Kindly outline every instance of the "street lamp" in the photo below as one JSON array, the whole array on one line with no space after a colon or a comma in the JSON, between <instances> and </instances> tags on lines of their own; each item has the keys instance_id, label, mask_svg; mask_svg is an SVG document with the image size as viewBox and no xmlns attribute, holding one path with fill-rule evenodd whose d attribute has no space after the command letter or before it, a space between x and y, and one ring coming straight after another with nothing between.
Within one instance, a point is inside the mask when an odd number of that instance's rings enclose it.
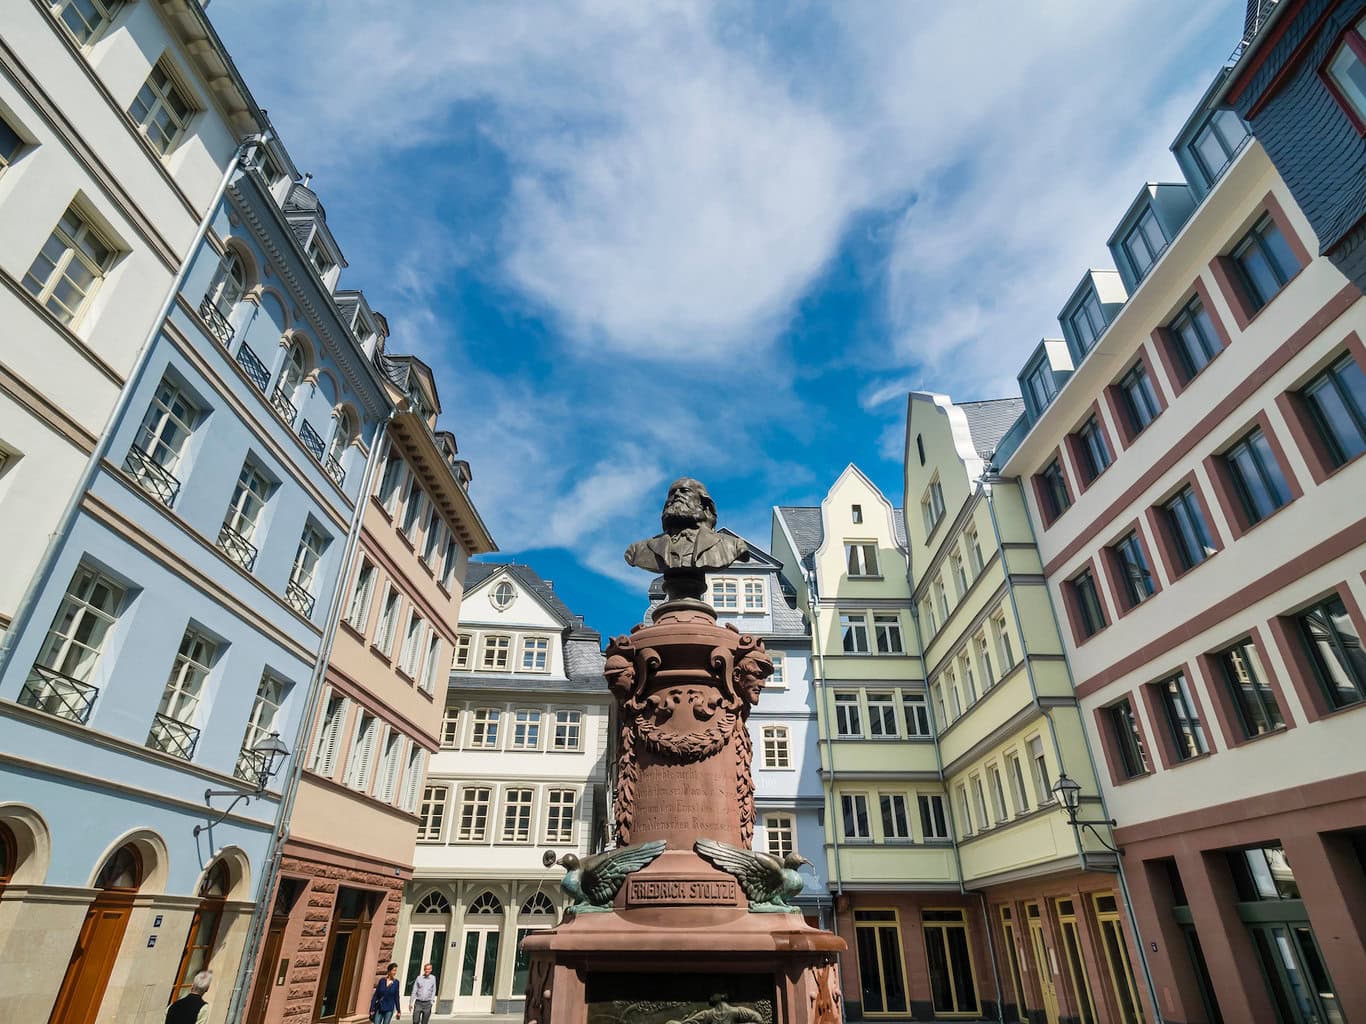
<instances>
[{"instance_id":1,"label":"street lamp","mask_svg":"<svg viewBox=\"0 0 1366 1024\"><path fill-rule=\"evenodd\" d=\"M1123 855L1123 849L1113 846L1096 830L1095 825L1105 825L1113 828L1117 823L1114 819L1082 819L1077 817L1080 801L1081 785L1064 773L1060 774L1051 791L1055 795L1066 811L1069 825L1074 828L1087 828L1105 848L1118 854Z\"/></svg>"},{"instance_id":2,"label":"street lamp","mask_svg":"<svg viewBox=\"0 0 1366 1024\"><path fill-rule=\"evenodd\" d=\"M252 796L260 797L265 793L269 781L278 773L290 751L280 738L278 732L272 732L249 751L244 751L249 772L255 777L254 789L243 791L205 789L204 802L211 808L211 798L230 796L234 798L218 817L206 825L196 825L193 831L195 837L221 823L239 803L250 800Z\"/></svg>"}]
</instances>

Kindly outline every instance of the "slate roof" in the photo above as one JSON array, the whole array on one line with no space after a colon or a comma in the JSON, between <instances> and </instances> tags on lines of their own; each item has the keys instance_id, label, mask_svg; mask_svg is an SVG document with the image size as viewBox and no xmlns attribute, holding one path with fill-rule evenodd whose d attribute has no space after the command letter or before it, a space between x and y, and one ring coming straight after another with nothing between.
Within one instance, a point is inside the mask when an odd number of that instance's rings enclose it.
<instances>
[{"instance_id":1,"label":"slate roof","mask_svg":"<svg viewBox=\"0 0 1366 1024\"><path fill-rule=\"evenodd\" d=\"M530 566L518 563L472 563L467 568L465 588L469 590L479 585L501 570L506 569L510 575L547 607L565 627L598 635L595 631L585 629L582 618L571 611L554 590L552 585L544 579Z\"/></svg>"},{"instance_id":2,"label":"slate roof","mask_svg":"<svg viewBox=\"0 0 1366 1024\"><path fill-rule=\"evenodd\" d=\"M1025 411L1025 404L1022 398L1015 397L973 402L955 403L965 414L975 451L982 459L989 459L995 452L1001 440Z\"/></svg>"}]
</instances>

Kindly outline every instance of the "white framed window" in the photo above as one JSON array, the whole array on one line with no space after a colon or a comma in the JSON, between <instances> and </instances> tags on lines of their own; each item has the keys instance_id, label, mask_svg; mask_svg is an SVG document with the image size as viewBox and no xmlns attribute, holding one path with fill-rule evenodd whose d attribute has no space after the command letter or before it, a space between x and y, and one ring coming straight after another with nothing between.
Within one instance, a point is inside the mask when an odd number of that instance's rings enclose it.
<instances>
[{"instance_id":1,"label":"white framed window","mask_svg":"<svg viewBox=\"0 0 1366 1024\"><path fill-rule=\"evenodd\" d=\"M198 715L209 677L219 652L217 643L190 627L184 633L146 742L150 748L188 760L192 759L199 733L197 726Z\"/></svg>"},{"instance_id":2,"label":"white framed window","mask_svg":"<svg viewBox=\"0 0 1366 1024\"><path fill-rule=\"evenodd\" d=\"M224 318L229 317L238 303L242 300L246 290L246 271L242 260L236 251L228 249L223 256L212 280L207 295L208 300Z\"/></svg>"},{"instance_id":3,"label":"white framed window","mask_svg":"<svg viewBox=\"0 0 1366 1024\"><path fill-rule=\"evenodd\" d=\"M78 682L89 682L99 661L107 635L116 622L124 604L125 590L108 577L82 564L74 574L47 634L36 665Z\"/></svg>"},{"instance_id":4,"label":"white framed window","mask_svg":"<svg viewBox=\"0 0 1366 1024\"><path fill-rule=\"evenodd\" d=\"M521 670L529 672L545 672L549 670L549 639L545 637L531 636L524 636L522 640Z\"/></svg>"},{"instance_id":5,"label":"white framed window","mask_svg":"<svg viewBox=\"0 0 1366 1024\"><path fill-rule=\"evenodd\" d=\"M76 206L72 204L63 215L24 276L23 283L26 289L64 325L75 327L97 289L113 266L118 254L116 247L106 240Z\"/></svg>"},{"instance_id":6,"label":"white framed window","mask_svg":"<svg viewBox=\"0 0 1366 1024\"><path fill-rule=\"evenodd\" d=\"M858 694L853 692L838 692L834 694L836 722L836 735L843 738L857 738L862 736L861 724Z\"/></svg>"},{"instance_id":7,"label":"white framed window","mask_svg":"<svg viewBox=\"0 0 1366 1024\"><path fill-rule=\"evenodd\" d=\"M184 392L180 385L169 378L163 378L156 388L124 464L135 480L145 491L168 507L172 506L181 484L176 474L180 466L188 440L202 418L201 410Z\"/></svg>"},{"instance_id":8,"label":"white framed window","mask_svg":"<svg viewBox=\"0 0 1366 1024\"><path fill-rule=\"evenodd\" d=\"M505 580L498 583L491 594L491 602L496 609L502 611L507 610L516 599L517 593L511 582Z\"/></svg>"},{"instance_id":9,"label":"white framed window","mask_svg":"<svg viewBox=\"0 0 1366 1024\"><path fill-rule=\"evenodd\" d=\"M578 710L563 709L554 712L554 724L553 743L554 749L571 751L581 749L582 743L582 727L583 713Z\"/></svg>"},{"instance_id":10,"label":"white framed window","mask_svg":"<svg viewBox=\"0 0 1366 1024\"><path fill-rule=\"evenodd\" d=\"M904 647L902 633L899 618L896 613L873 613L873 621L878 654L904 654Z\"/></svg>"},{"instance_id":11,"label":"white framed window","mask_svg":"<svg viewBox=\"0 0 1366 1024\"><path fill-rule=\"evenodd\" d=\"M351 595L346 617L346 621L357 630L363 632L368 622L370 602L377 573L375 565L367 559L363 559Z\"/></svg>"},{"instance_id":12,"label":"white framed window","mask_svg":"<svg viewBox=\"0 0 1366 1024\"><path fill-rule=\"evenodd\" d=\"M932 637L938 630L938 625L934 610L933 605L928 596L920 603L920 611L921 619L927 626L927 635Z\"/></svg>"},{"instance_id":13,"label":"white framed window","mask_svg":"<svg viewBox=\"0 0 1366 1024\"><path fill-rule=\"evenodd\" d=\"M950 716L949 721L955 720L963 714L963 707L960 692L956 676L952 669L946 669L943 677L949 703Z\"/></svg>"},{"instance_id":14,"label":"white framed window","mask_svg":"<svg viewBox=\"0 0 1366 1024\"><path fill-rule=\"evenodd\" d=\"M869 645L868 630L866 614L862 612L842 613L839 618L843 652L847 654L869 654Z\"/></svg>"},{"instance_id":15,"label":"white framed window","mask_svg":"<svg viewBox=\"0 0 1366 1024\"><path fill-rule=\"evenodd\" d=\"M347 764L342 783L350 788L362 792L368 791L372 776L372 771L379 728L378 719L373 715L363 712L359 716L348 756Z\"/></svg>"},{"instance_id":16,"label":"white framed window","mask_svg":"<svg viewBox=\"0 0 1366 1024\"><path fill-rule=\"evenodd\" d=\"M852 504L850 508L851 514L851 522L856 525L862 524L864 520L862 507L858 504Z\"/></svg>"},{"instance_id":17,"label":"white framed window","mask_svg":"<svg viewBox=\"0 0 1366 1024\"><path fill-rule=\"evenodd\" d=\"M512 749L539 749L539 744L542 714L540 710L532 709L517 709L513 715Z\"/></svg>"},{"instance_id":18,"label":"white framed window","mask_svg":"<svg viewBox=\"0 0 1366 1024\"><path fill-rule=\"evenodd\" d=\"M402 485L406 467L398 450L391 446L388 452L377 495L383 508L391 518L396 514L399 497L402 492Z\"/></svg>"},{"instance_id":19,"label":"white framed window","mask_svg":"<svg viewBox=\"0 0 1366 1024\"><path fill-rule=\"evenodd\" d=\"M1009 630L1004 612L992 617L992 629L998 654L1000 658L1001 670L1003 674L1010 671L1015 666L1015 658Z\"/></svg>"},{"instance_id":20,"label":"white framed window","mask_svg":"<svg viewBox=\"0 0 1366 1024\"><path fill-rule=\"evenodd\" d=\"M473 635L469 633L457 633L452 665L456 669L467 669L471 667L473 646Z\"/></svg>"},{"instance_id":21,"label":"white framed window","mask_svg":"<svg viewBox=\"0 0 1366 1024\"><path fill-rule=\"evenodd\" d=\"M437 553L444 538L443 532L445 528L444 522L441 518L438 509L433 505L429 515L425 532L421 560L429 567L434 566Z\"/></svg>"},{"instance_id":22,"label":"white framed window","mask_svg":"<svg viewBox=\"0 0 1366 1024\"><path fill-rule=\"evenodd\" d=\"M444 749L454 749L459 746L460 732L462 721L462 713L459 707L449 706L444 709L440 738L440 746Z\"/></svg>"},{"instance_id":23,"label":"white framed window","mask_svg":"<svg viewBox=\"0 0 1366 1024\"><path fill-rule=\"evenodd\" d=\"M932 735L930 727L926 694L903 691L902 696L903 715L905 723L906 734L910 737L928 737Z\"/></svg>"},{"instance_id":24,"label":"white framed window","mask_svg":"<svg viewBox=\"0 0 1366 1024\"><path fill-rule=\"evenodd\" d=\"M550 789L547 793L547 807L545 837L544 842L564 844L573 843L575 838L575 824L576 792L571 789Z\"/></svg>"},{"instance_id":25,"label":"white framed window","mask_svg":"<svg viewBox=\"0 0 1366 1024\"><path fill-rule=\"evenodd\" d=\"M336 769L336 756L349 708L349 698L330 692L323 702L325 709L314 745L309 770L321 776L329 778L333 777Z\"/></svg>"},{"instance_id":26,"label":"white framed window","mask_svg":"<svg viewBox=\"0 0 1366 1024\"><path fill-rule=\"evenodd\" d=\"M739 582L736 578L726 577L714 577L711 581L711 602L714 609L718 611L739 611Z\"/></svg>"},{"instance_id":27,"label":"white framed window","mask_svg":"<svg viewBox=\"0 0 1366 1024\"><path fill-rule=\"evenodd\" d=\"M383 743L374 795L377 800L383 803L391 803L396 795L404 738L395 730L388 728Z\"/></svg>"},{"instance_id":28,"label":"white framed window","mask_svg":"<svg viewBox=\"0 0 1366 1024\"><path fill-rule=\"evenodd\" d=\"M319 562L328 543L327 539L317 527L309 524L304 529L299 542L291 572L287 596L298 610L305 615L311 615L315 597L314 590Z\"/></svg>"},{"instance_id":29,"label":"white framed window","mask_svg":"<svg viewBox=\"0 0 1366 1024\"><path fill-rule=\"evenodd\" d=\"M51 10L79 45L84 46L90 44L107 28L123 5L123 0L48 0Z\"/></svg>"},{"instance_id":30,"label":"white framed window","mask_svg":"<svg viewBox=\"0 0 1366 1024\"><path fill-rule=\"evenodd\" d=\"M441 637L433 630L428 641L426 657L419 685L424 692L433 693L437 679L437 674L441 666Z\"/></svg>"},{"instance_id":31,"label":"white framed window","mask_svg":"<svg viewBox=\"0 0 1366 1024\"><path fill-rule=\"evenodd\" d=\"M1016 814L1022 814L1030 810L1030 803L1027 786L1020 758L1016 752L1012 751L1005 755L1006 768L1009 776L1016 807Z\"/></svg>"},{"instance_id":32,"label":"white framed window","mask_svg":"<svg viewBox=\"0 0 1366 1024\"><path fill-rule=\"evenodd\" d=\"M978 633L973 640L981 673L984 690L989 689L996 684L996 678L991 659L991 650L985 633Z\"/></svg>"},{"instance_id":33,"label":"white framed window","mask_svg":"<svg viewBox=\"0 0 1366 1024\"><path fill-rule=\"evenodd\" d=\"M958 808L959 822L961 834L966 836L973 833L973 823L967 788L965 784L959 784L955 791Z\"/></svg>"},{"instance_id":34,"label":"white framed window","mask_svg":"<svg viewBox=\"0 0 1366 1024\"><path fill-rule=\"evenodd\" d=\"M258 782L257 773L258 762L253 753L255 747L263 741L273 732L278 732L277 725L280 711L289 689L289 684L269 672L264 672L261 677L249 716L235 772L237 776L254 785Z\"/></svg>"},{"instance_id":35,"label":"white framed window","mask_svg":"<svg viewBox=\"0 0 1366 1024\"><path fill-rule=\"evenodd\" d=\"M940 680L929 684L929 691L931 695L937 721L940 727L946 727L949 723L944 695L944 685Z\"/></svg>"},{"instance_id":36,"label":"white framed window","mask_svg":"<svg viewBox=\"0 0 1366 1024\"><path fill-rule=\"evenodd\" d=\"M930 483L921 501L922 511L927 535L933 532L945 513L945 507L941 484L937 475Z\"/></svg>"},{"instance_id":37,"label":"white framed window","mask_svg":"<svg viewBox=\"0 0 1366 1024\"><path fill-rule=\"evenodd\" d=\"M425 494L414 475L410 480L404 511L400 526L400 530L409 540L413 540L424 506Z\"/></svg>"},{"instance_id":38,"label":"white framed window","mask_svg":"<svg viewBox=\"0 0 1366 1024\"><path fill-rule=\"evenodd\" d=\"M373 643L376 649L387 657L390 653L394 636L397 626L401 600L400 593L391 585L387 585Z\"/></svg>"},{"instance_id":39,"label":"white framed window","mask_svg":"<svg viewBox=\"0 0 1366 1024\"><path fill-rule=\"evenodd\" d=\"M788 815L766 815L763 819L767 852L780 859L797 852L794 819Z\"/></svg>"},{"instance_id":40,"label":"white framed window","mask_svg":"<svg viewBox=\"0 0 1366 1024\"><path fill-rule=\"evenodd\" d=\"M272 489L271 482L257 465L248 459L243 464L223 521L224 530L229 531L227 543L225 547L224 534L220 534L219 546L235 558L232 533L243 542L252 543L263 511Z\"/></svg>"},{"instance_id":41,"label":"white framed window","mask_svg":"<svg viewBox=\"0 0 1366 1024\"><path fill-rule=\"evenodd\" d=\"M878 793L879 807L884 839L894 841L909 841L911 837L907 800L903 793Z\"/></svg>"},{"instance_id":42,"label":"white framed window","mask_svg":"<svg viewBox=\"0 0 1366 1024\"><path fill-rule=\"evenodd\" d=\"M307 374L305 353L302 345L298 340L291 338L284 341L285 354L272 396L274 407L283 413L292 426L297 412L293 406L293 398L299 386L303 384Z\"/></svg>"},{"instance_id":43,"label":"white framed window","mask_svg":"<svg viewBox=\"0 0 1366 1024\"><path fill-rule=\"evenodd\" d=\"M976 526L968 526L964 532L964 545L967 552L969 565L974 579L984 570L984 559Z\"/></svg>"},{"instance_id":44,"label":"white framed window","mask_svg":"<svg viewBox=\"0 0 1366 1024\"><path fill-rule=\"evenodd\" d=\"M988 783L990 790L993 810L997 824L1003 823L1008 820L1009 814L1003 781L999 767L994 764L990 764L986 767Z\"/></svg>"},{"instance_id":45,"label":"white framed window","mask_svg":"<svg viewBox=\"0 0 1366 1024\"><path fill-rule=\"evenodd\" d=\"M764 612L767 607L766 595L767 591L767 584L765 579L761 577L748 577L743 580L743 599L745 612Z\"/></svg>"},{"instance_id":46,"label":"white framed window","mask_svg":"<svg viewBox=\"0 0 1366 1024\"><path fill-rule=\"evenodd\" d=\"M775 689L785 689L787 685L785 664L786 660L784 653L777 651L770 651L770 655L773 666L773 672L767 682L767 687Z\"/></svg>"},{"instance_id":47,"label":"white framed window","mask_svg":"<svg viewBox=\"0 0 1366 1024\"><path fill-rule=\"evenodd\" d=\"M958 674L961 679L963 688L964 706L970 707L978 699L978 691L975 670L968 652L964 650L957 658L957 664Z\"/></svg>"},{"instance_id":48,"label":"white framed window","mask_svg":"<svg viewBox=\"0 0 1366 1024\"><path fill-rule=\"evenodd\" d=\"M927 841L949 839L949 832L943 797L936 794L918 794L917 799L923 839Z\"/></svg>"},{"instance_id":49,"label":"white framed window","mask_svg":"<svg viewBox=\"0 0 1366 1024\"><path fill-rule=\"evenodd\" d=\"M333 414L333 429L327 450L325 462L329 462L339 468L342 460L350 445L355 432L349 412L344 407L338 407Z\"/></svg>"},{"instance_id":50,"label":"white framed window","mask_svg":"<svg viewBox=\"0 0 1366 1024\"><path fill-rule=\"evenodd\" d=\"M963 557L956 547L950 554L950 573L954 580L958 599L963 600L969 588L969 584L964 566Z\"/></svg>"},{"instance_id":51,"label":"white framed window","mask_svg":"<svg viewBox=\"0 0 1366 1024\"><path fill-rule=\"evenodd\" d=\"M446 807L449 796L449 788L445 786L425 786L423 791L418 832L416 837L418 842L440 842Z\"/></svg>"},{"instance_id":52,"label":"white framed window","mask_svg":"<svg viewBox=\"0 0 1366 1024\"><path fill-rule=\"evenodd\" d=\"M975 812L981 828L985 830L991 827L991 820L988 814L985 793L981 776L974 773L970 778Z\"/></svg>"},{"instance_id":53,"label":"white framed window","mask_svg":"<svg viewBox=\"0 0 1366 1024\"><path fill-rule=\"evenodd\" d=\"M488 820L492 795L489 787L475 786L462 789L460 795L460 813L457 832L457 840L461 842L484 842L487 838Z\"/></svg>"},{"instance_id":54,"label":"white framed window","mask_svg":"<svg viewBox=\"0 0 1366 1024\"><path fill-rule=\"evenodd\" d=\"M152 146L162 157L166 156L185 134L195 113L195 108L187 97L189 91L178 82L167 59L163 59L155 65L129 108L128 113Z\"/></svg>"},{"instance_id":55,"label":"white framed window","mask_svg":"<svg viewBox=\"0 0 1366 1024\"><path fill-rule=\"evenodd\" d=\"M531 826L534 802L534 790L530 788L510 788L505 791L503 823L501 835L501 843L529 843L531 839Z\"/></svg>"},{"instance_id":56,"label":"white framed window","mask_svg":"<svg viewBox=\"0 0 1366 1024\"><path fill-rule=\"evenodd\" d=\"M308 246L307 253L310 261L314 266L320 277L325 278L329 271L334 267L335 263L327 251L319 235L315 233Z\"/></svg>"},{"instance_id":57,"label":"white framed window","mask_svg":"<svg viewBox=\"0 0 1366 1024\"><path fill-rule=\"evenodd\" d=\"M1040 807L1054 801L1046 758L1041 738L1037 735L1026 739L1026 745L1036 791L1037 802Z\"/></svg>"},{"instance_id":58,"label":"white framed window","mask_svg":"<svg viewBox=\"0 0 1366 1024\"><path fill-rule=\"evenodd\" d=\"M895 738L898 734L896 718L896 703L893 692L888 691L871 691L866 693L870 737Z\"/></svg>"},{"instance_id":59,"label":"white framed window","mask_svg":"<svg viewBox=\"0 0 1366 1024\"><path fill-rule=\"evenodd\" d=\"M845 840L864 840L871 839L871 832L866 793L845 793L840 796L843 833Z\"/></svg>"},{"instance_id":60,"label":"white framed window","mask_svg":"<svg viewBox=\"0 0 1366 1024\"><path fill-rule=\"evenodd\" d=\"M789 738L789 729L785 726L763 726L761 734L763 757L763 765L765 769L788 769L792 767Z\"/></svg>"},{"instance_id":61,"label":"white framed window","mask_svg":"<svg viewBox=\"0 0 1366 1024\"><path fill-rule=\"evenodd\" d=\"M486 634L483 638L483 644L481 660L481 670L506 671L509 667L510 654L512 638L508 635L498 634Z\"/></svg>"},{"instance_id":62,"label":"white framed window","mask_svg":"<svg viewBox=\"0 0 1366 1024\"><path fill-rule=\"evenodd\" d=\"M461 548L454 535L446 528L446 542L440 578L440 586L448 592L459 564Z\"/></svg>"},{"instance_id":63,"label":"white framed window","mask_svg":"<svg viewBox=\"0 0 1366 1024\"><path fill-rule=\"evenodd\" d=\"M500 709L488 708L480 708L474 710L472 717L471 747L482 749L496 749L498 745L498 737L501 714Z\"/></svg>"},{"instance_id":64,"label":"white framed window","mask_svg":"<svg viewBox=\"0 0 1366 1024\"><path fill-rule=\"evenodd\" d=\"M947 591L942 576L937 576L933 582L933 591L940 617L944 622L948 621L950 608L947 597Z\"/></svg>"},{"instance_id":65,"label":"white framed window","mask_svg":"<svg viewBox=\"0 0 1366 1024\"><path fill-rule=\"evenodd\" d=\"M854 541L845 543L847 576L851 578L876 578L880 576L878 561L878 548L876 542Z\"/></svg>"},{"instance_id":66,"label":"white framed window","mask_svg":"<svg viewBox=\"0 0 1366 1024\"><path fill-rule=\"evenodd\" d=\"M410 678L415 678L421 654L423 636L425 629L425 621L416 611L410 610L403 643L399 659L399 669Z\"/></svg>"}]
</instances>

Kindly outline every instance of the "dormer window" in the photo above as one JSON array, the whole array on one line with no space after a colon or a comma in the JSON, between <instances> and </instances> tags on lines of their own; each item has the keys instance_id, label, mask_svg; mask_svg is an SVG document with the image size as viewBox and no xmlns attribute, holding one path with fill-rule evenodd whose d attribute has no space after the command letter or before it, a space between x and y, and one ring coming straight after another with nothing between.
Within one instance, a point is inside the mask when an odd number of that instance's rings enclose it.
<instances>
[{"instance_id":1,"label":"dormer window","mask_svg":"<svg viewBox=\"0 0 1366 1024\"><path fill-rule=\"evenodd\" d=\"M308 256L320 276L325 278L330 271L336 264L327 253L316 234L308 248Z\"/></svg>"},{"instance_id":2,"label":"dormer window","mask_svg":"<svg viewBox=\"0 0 1366 1024\"><path fill-rule=\"evenodd\" d=\"M1033 406L1036 415L1040 414L1050 403L1055 394L1055 389L1052 370L1046 362L1041 361L1028 372L1025 379L1025 387L1027 396Z\"/></svg>"},{"instance_id":3,"label":"dormer window","mask_svg":"<svg viewBox=\"0 0 1366 1024\"><path fill-rule=\"evenodd\" d=\"M1246 125L1233 110L1222 109L1214 112L1194 138L1193 153L1211 185L1219 178L1248 136Z\"/></svg>"},{"instance_id":4,"label":"dormer window","mask_svg":"<svg viewBox=\"0 0 1366 1024\"><path fill-rule=\"evenodd\" d=\"M1137 279L1142 279L1167 246L1167 241L1152 209L1148 208L1144 210L1138 221L1125 237L1122 244L1124 252L1130 263Z\"/></svg>"},{"instance_id":5,"label":"dormer window","mask_svg":"<svg viewBox=\"0 0 1366 1024\"><path fill-rule=\"evenodd\" d=\"M1107 324L1099 298L1093 290L1088 290L1079 304L1069 317L1069 324L1082 354L1089 352Z\"/></svg>"}]
</instances>

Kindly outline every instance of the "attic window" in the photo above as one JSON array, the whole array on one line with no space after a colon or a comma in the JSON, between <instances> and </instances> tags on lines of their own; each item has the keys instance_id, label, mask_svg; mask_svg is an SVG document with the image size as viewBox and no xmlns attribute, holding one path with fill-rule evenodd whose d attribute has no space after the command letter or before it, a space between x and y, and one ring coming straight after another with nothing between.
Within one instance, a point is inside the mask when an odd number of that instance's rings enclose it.
<instances>
[{"instance_id":1,"label":"attic window","mask_svg":"<svg viewBox=\"0 0 1366 1024\"><path fill-rule=\"evenodd\" d=\"M516 591L510 582L502 581L493 589L491 600L495 608L501 611L511 606L516 596Z\"/></svg>"},{"instance_id":2,"label":"attic window","mask_svg":"<svg viewBox=\"0 0 1366 1024\"><path fill-rule=\"evenodd\" d=\"M863 514L861 505L855 504L851 506L852 523L857 524L861 524L863 521Z\"/></svg>"},{"instance_id":3,"label":"attic window","mask_svg":"<svg viewBox=\"0 0 1366 1024\"><path fill-rule=\"evenodd\" d=\"M919 460L920 465L925 465L926 459L925 451L923 441L923 436L918 434L916 438L916 443Z\"/></svg>"},{"instance_id":4,"label":"attic window","mask_svg":"<svg viewBox=\"0 0 1366 1024\"><path fill-rule=\"evenodd\" d=\"M310 260L320 275L325 275L331 270L335 263L326 252L316 234L308 248L308 253Z\"/></svg>"},{"instance_id":5,"label":"attic window","mask_svg":"<svg viewBox=\"0 0 1366 1024\"><path fill-rule=\"evenodd\" d=\"M363 345L371 338L374 332L361 316L357 315L354 325L354 333L358 341Z\"/></svg>"}]
</instances>

